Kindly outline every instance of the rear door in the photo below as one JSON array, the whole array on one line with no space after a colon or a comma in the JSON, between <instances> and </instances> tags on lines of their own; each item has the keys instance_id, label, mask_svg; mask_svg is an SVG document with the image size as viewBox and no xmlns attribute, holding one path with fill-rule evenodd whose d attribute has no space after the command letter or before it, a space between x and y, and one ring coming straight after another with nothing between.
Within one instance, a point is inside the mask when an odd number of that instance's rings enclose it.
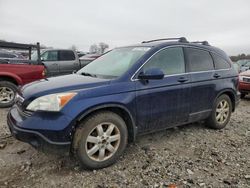
<instances>
[{"instance_id":1,"label":"rear door","mask_svg":"<svg viewBox=\"0 0 250 188\"><path fill-rule=\"evenodd\" d=\"M164 72L165 76L162 80L150 80L146 81L140 80L135 79L136 85L136 102L138 131L141 132L150 131L169 127L174 125L188 121L189 113L189 99L190 101L189 84L190 80L189 75L185 73L185 66L183 50L181 47L173 47L164 49L155 54L142 68L139 72L144 72L150 68L160 68Z\"/></svg>"},{"instance_id":2,"label":"rear door","mask_svg":"<svg viewBox=\"0 0 250 188\"><path fill-rule=\"evenodd\" d=\"M191 99L190 116L191 120L195 120L206 116L210 113L216 94L216 84L215 80L216 78L216 74L214 70L214 67L213 60L210 53L207 51L202 49L196 48L186 47L185 50L185 54L187 61L187 71L190 73L192 85L191 90L191 95L192 101Z\"/></svg>"},{"instance_id":3,"label":"rear door","mask_svg":"<svg viewBox=\"0 0 250 188\"><path fill-rule=\"evenodd\" d=\"M71 50L60 50L59 53L59 64L60 74L72 74L72 72L76 71L81 67L79 67L80 65L78 60L75 55L75 53Z\"/></svg>"},{"instance_id":4,"label":"rear door","mask_svg":"<svg viewBox=\"0 0 250 188\"><path fill-rule=\"evenodd\" d=\"M58 51L56 50L48 50L50 51L46 51L42 54L41 55L41 59L47 70L49 76L54 76L59 75L59 71L58 56Z\"/></svg>"}]
</instances>

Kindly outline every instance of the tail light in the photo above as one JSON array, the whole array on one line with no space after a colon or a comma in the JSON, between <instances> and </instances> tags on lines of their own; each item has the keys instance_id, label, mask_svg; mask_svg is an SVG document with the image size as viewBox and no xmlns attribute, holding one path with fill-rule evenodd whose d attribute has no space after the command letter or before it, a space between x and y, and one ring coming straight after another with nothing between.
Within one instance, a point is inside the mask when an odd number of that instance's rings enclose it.
<instances>
[{"instance_id":1,"label":"tail light","mask_svg":"<svg viewBox=\"0 0 250 188\"><path fill-rule=\"evenodd\" d=\"M47 73L47 70L45 68L42 73L42 76L45 77L46 77Z\"/></svg>"}]
</instances>

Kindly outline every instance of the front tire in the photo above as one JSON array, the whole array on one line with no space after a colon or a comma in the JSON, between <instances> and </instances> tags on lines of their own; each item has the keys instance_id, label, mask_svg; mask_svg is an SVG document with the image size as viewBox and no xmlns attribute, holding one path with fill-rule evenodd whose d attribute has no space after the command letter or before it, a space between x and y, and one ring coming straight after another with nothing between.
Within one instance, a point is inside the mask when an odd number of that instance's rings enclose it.
<instances>
[{"instance_id":1,"label":"front tire","mask_svg":"<svg viewBox=\"0 0 250 188\"><path fill-rule=\"evenodd\" d=\"M111 165L116 162L117 158L122 154L126 147L128 138L128 133L126 125L124 121L120 116L115 113L108 111L104 111L95 114L89 117L84 121L80 125L77 129L74 138L74 143L76 151L77 156L79 159L83 167L90 169L97 169L104 168Z\"/></svg>"},{"instance_id":2,"label":"front tire","mask_svg":"<svg viewBox=\"0 0 250 188\"><path fill-rule=\"evenodd\" d=\"M228 123L230 119L232 110L232 104L231 100L228 95L224 95L226 94L219 96L216 100L214 104L213 109L210 116L207 120L206 123L208 127L215 129L223 129Z\"/></svg>"},{"instance_id":3,"label":"front tire","mask_svg":"<svg viewBox=\"0 0 250 188\"><path fill-rule=\"evenodd\" d=\"M17 91L18 90L16 85L8 81L0 81L0 108L4 108L11 107L14 103L15 96Z\"/></svg>"}]
</instances>

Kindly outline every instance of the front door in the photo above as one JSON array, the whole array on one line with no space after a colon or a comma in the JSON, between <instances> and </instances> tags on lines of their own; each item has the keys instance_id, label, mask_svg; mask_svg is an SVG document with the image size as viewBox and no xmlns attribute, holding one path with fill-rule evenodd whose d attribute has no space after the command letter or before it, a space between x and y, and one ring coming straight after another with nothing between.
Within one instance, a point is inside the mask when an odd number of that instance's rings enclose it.
<instances>
[{"instance_id":1,"label":"front door","mask_svg":"<svg viewBox=\"0 0 250 188\"><path fill-rule=\"evenodd\" d=\"M59 74L59 70L58 57L58 51L54 50L48 50L50 51L46 51L41 55L41 59L47 70L48 74L48 76L55 76Z\"/></svg>"},{"instance_id":2,"label":"front door","mask_svg":"<svg viewBox=\"0 0 250 188\"><path fill-rule=\"evenodd\" d=\"M150 80L144 81L135 79L136 85L136 95L137 119L138 131L141 132L155 130L170 127L188 121L189 113L190 91L190 78L189 74L185 74L185 65L183 49L180 47L172 47L161 50L152 57L142 68L138 73L143 72L150 68L160 68L164 72L165 76L162 80Z\"/></svg>"}]
</instances>

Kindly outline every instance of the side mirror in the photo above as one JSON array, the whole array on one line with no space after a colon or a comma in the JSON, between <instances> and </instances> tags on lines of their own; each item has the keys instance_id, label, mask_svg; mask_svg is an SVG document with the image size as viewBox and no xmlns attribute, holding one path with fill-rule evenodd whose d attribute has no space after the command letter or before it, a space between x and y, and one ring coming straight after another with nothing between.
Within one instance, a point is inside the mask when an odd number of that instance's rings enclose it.
<instances>
[{"instance_id":1,"label":"side mirror","mask_svg":"<svg viewBox=\"0 0 250 188\"><path fill-rule=\"evenodd\" d=\"M151 68L145 71L146 72L142 72L138 75L138 79L145 80L155 80L162 79L164 78L164 74L162 70L158 68Z\"/></svg>"},{"instance_id":2,"label":"side mirror","mask_svg":"<svg viewBox=\"0 0 250 188\"><path fill-rule=\"evenodd\" d=\"M44 57L41 57L41 61L44 61L45 60Z\"/></svg>"}]
</instances>

